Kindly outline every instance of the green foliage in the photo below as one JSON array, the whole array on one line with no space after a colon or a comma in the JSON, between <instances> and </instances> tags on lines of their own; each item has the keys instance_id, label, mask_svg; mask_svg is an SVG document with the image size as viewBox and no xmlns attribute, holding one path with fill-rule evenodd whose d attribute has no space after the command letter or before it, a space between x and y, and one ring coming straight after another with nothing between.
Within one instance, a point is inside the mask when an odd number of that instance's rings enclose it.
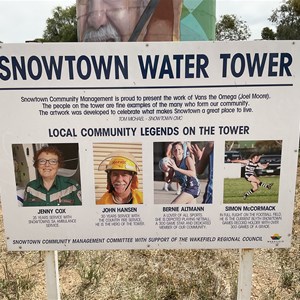
<instances>
[{"instance_id":1,"label":"green foliage","mask_svg":"<svg viewBox=\"0 0 300 300\"><path fill-rule=\"evenodd\" d=\"M53 17L47 19L46 24L46 28L43 35L43 42L77 42L77 28L76 9L75 5L63 9L60 5L53 10Z\"/></svg>"},{"instance_id":2,"label":"green foliage","mask_svg":"<svg viewBox=\"0 0 300 300\"><path fill-rule=\"evenodd\" d=\"M276 25L277 32L276 34L277 40L296 40L300 39L300 5L299 0L288 0L281 5L278 9L274 10L269 20Z\"/></svg>"},{"instance_id":3,"label":"green foliage","mask_svg":"<svg viewBox=\"0 0 300 300\"><path fill-rule=\"evenodd\" d=\"M262 140L260 141L256 141L255 146L255 147L259 153L281 153L282 143L282 141L278 140L265 140L267 141Z\"/></svg>"},{"instance_id":4,"label":"green foliage","mask_svg":"<svg viewBox=\"0 0 300 300\"><path fill-rule=\"evenodd\" d=\"M229 151L233 150L235 146L238 146L238 142L236 141L226 141L225 144L225 151Z\"/></svg>"},{"instance_id":5,"label":"green foliage","mask_svg":"<svg viewBox=\"0 0 300 300\"><path fill-rule=\"evenodd\" d=\"M276 38L276 34L273 30L268 27L264 27L262 30L261 35L262 39L267 40L275 40Z\"/></svg>"},{"instance_id":6,"label":"green foliage","mask_svg":"<svg viewBox=\"0 0 300 300\"><path fill-rule=\"evenodd\" d=\"M230 41L247 40L251 35L250 29L249 28L246 22L240 19L238 19L236 15L223 15L216 25L216 40L223 41Z\"/></svg>"},{"instance_id":7,"label":"green foliage","mask_svg":"<svg viewBox=\"0 0 300 300\"><path fill-rule=\"evenodd\" d=\"M300 0L292 0L291 2L291 6L292 5L294 10L297 15L300 15Z\"/></svg>"}]
</instances>

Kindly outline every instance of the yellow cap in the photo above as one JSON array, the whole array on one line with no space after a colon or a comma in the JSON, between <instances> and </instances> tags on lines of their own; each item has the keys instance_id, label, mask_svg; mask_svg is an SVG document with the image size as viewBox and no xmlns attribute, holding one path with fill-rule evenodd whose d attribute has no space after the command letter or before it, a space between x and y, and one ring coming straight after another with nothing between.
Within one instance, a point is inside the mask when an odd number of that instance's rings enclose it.
<instances>
[{"instance_id":1,"label":"yellow cap","mask_svg":"<svg viewBox=\"0 0 300 300\"><path fill-rule=\"evenodd\" d=\"M113 170L124 170L133 172L137 173L137 165L132 161L127 158L120 156L114 156L116 157L112 157L110 161L106 167L106 172Z\"/></svg>"}]
</instances>

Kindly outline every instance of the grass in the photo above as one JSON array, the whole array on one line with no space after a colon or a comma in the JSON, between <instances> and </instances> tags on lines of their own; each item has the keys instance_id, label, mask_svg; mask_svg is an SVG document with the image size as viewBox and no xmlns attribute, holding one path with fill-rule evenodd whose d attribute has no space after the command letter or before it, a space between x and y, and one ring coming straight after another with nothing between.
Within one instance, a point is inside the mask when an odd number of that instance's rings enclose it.
<instances>
[{"instance_id":1,"label":"grass","mask_svg":"<svg viewBox=\"0 0 300 300\"><path fill-rule=\"evenodd\" d=\"M243 195L251 189L251 184L243 178L226 178L224 181L224 204L237 204L241 203L245 204L270 203L278 203L279 181L279 176L265 176L260 178L260 180L265 183L273 183L271 190L269 190L263 187L259 187L257 191L251 195L247 197L247 199L243 201Z\"/></svg>"},{"instance_id":2,"label":"grass","mask_svg":"<svg viewBox=\"0 0 300 300\"><path fill-rule=\"evenodd\" d=\"M19 274L15 272L13 267L9 266L7 262L3 262L5 263L1 266L3 267L4 275L0 280L0 293L1 299L13 299L11 300L21 299L21 296L25 293L31 290L34 286L34 282L31 278L29 272L25 272L25 274Z\"/></svg>"},{"instance_id":3,"label":"grass","mask_svg":"<svg viewBox=\"0 0 300 300\"><path fill-rule=\"evenodd\" d=\"M63 299L98 299L99 295L102 295L101 299L107 299L115 300L119 299L136 300L179 300L184 299L191 300L201 299L205 300L224 299L233 299L236 292L237 276L237 272L236 263L232 263L229 255L219 251L191 250L129 250L125 251L119 250L114 251L78 251L78 261L72 268L77 274L79 282L72 291L63 289ZM218 270L227 269L226 276L222 276ZM221 260L218 259L218 255L222 256ZM72 266L67 263L63 265L66 266Z\"/></svg>"}]
</instances>

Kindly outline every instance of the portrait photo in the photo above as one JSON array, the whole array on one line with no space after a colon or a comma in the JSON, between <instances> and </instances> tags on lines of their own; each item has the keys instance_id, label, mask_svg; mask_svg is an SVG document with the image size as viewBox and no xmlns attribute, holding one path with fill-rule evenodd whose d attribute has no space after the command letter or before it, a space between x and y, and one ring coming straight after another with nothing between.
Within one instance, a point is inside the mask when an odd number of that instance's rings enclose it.
<instances>
[{"instance_id":1,"label":"portrait photo","mask_svg":"<svg viewBox=\"0 0 300 300\"><path fill-rule=\"evenodd\" d=\"M12 149L17 196L19 206L65 206L82 205L81 192L80 164L78 147L78 143L71 143L49 144L13 144Z\"/></svg>"},{"instance_id":2,"label":"portrait photo","mask_svg":"<svg viewBox=\"0 0 300 300\"><path fill-rule=\"evenodd\" d=\"M135 204L143 204L143 179L142 156L142 144L136 143L93 143L94 169L96 204L99 205L105 205L110 204L114 205Z\"/></svg>"}]
</instances>

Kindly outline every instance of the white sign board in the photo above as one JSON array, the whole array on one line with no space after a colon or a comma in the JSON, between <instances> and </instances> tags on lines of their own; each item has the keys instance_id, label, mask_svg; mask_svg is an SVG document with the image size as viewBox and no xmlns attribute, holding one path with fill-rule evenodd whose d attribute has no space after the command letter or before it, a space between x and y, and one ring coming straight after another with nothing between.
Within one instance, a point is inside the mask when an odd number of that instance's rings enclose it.
<instances>
[{"instance_id":1,"label":"white sign board","mask_svg":"<svg viewBox=\"0 0 300 300\"><path fill-rule=\"evenodd\" d=\"M260 248L289 247L291 243L292 224L299 131L299 100L300 46L297 41L259 42L218 42L149 43L3 44L0 50L0 97L1 101L0 122L0 167L1 199L8 250L142 249L165 248L169 249L188 248ZM109 170L116 165L106 160L109 152L128 152L134 156L138 164L139 201L127 204L106 204L100 200L105 192L115 202L120 201L115 193L121 181L114 185ZM171 184L175 191L165 190L164 174L158 167L159 160L166 155L166 145L177 141L188 142L204 151L209 149L209 165L205 171L200 171L201 160L191 152L186 152L185 165L173 165L174 170L185 175L181 189L175 181ZM60 181L56 178L55 184L48 187L40 172L50 172L57 162L50 157L37 157L33 168L33 158L44 145L57 147L63 150L65 167L59 166ZM200 194L186 185L195 163L197 167L197 179L200 183ZM72 190L75 198L69 198L52 189ZM107 180L111 180L111 191L107 192ZM128 202L136 197L132 191ZM266 161L255 161L254 155ZM213 195L207 196L206 189Z\"/></svg>"}]
</instances>

